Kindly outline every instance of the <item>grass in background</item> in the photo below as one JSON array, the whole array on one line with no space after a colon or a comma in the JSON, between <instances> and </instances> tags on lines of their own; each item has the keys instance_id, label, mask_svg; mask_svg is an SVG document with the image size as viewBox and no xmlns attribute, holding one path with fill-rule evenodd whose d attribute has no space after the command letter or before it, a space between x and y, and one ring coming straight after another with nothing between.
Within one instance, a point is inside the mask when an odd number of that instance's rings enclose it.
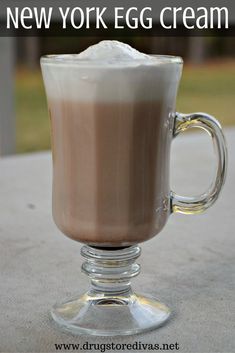
<instances>
[{"instance_id":1,"label":"grass in background","mask_svg":"<svg viewBox=\"0 0 235 353\"><path fill-rule=\"evenodd\" d=\"M186 113L196 111L203 111L215 116L220 121L222 125L227 126L234 125L235 123L234 103L235 97L235 62L226 62L218 64L213 63L197 67L186 66L184 70L178 94L177 105L177 110Z\"/></svg>"},{"instance_id":2,"label":"grass in background","mask_svg":"<svg viewBox=\"0 0 235 353\"><path fill-rule=\"evenodd\" d=\"M50 139L49 120L47 110L46 99L41 74L40 72L31 72L23 70L17 71L16 80L16 144L17 152L21 153L49 149L50 147Z\"/></svg>"},{"instance_id":3,"label":"grass in background","mask_svg":"<svg viewBox=\"0 0 235 353\"><path fill-rule=\"evenodd\" d=\"M234 102L235 100L235 62L228 62L230 63L209 64L197 67L186 66L184 69L177 100L177 110L186 113L196 111L204 111L215 116L221 121L222 125L231 125L235 124ZM50 139L49 120L47 112L46 101L42 80L40 72L29 72L25 70L18 70L16 77L16 105L17 127L17 152L20 153L50 149Z\"/></svg>"}]
</instances>

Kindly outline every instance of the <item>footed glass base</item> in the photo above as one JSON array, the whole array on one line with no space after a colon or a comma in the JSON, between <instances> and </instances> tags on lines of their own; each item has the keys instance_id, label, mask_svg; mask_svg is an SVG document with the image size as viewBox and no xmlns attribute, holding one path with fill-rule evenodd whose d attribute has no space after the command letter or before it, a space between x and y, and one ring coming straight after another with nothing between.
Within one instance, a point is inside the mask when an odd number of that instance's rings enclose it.
<instances>
[{"instance_id":1,"label":"footed glass base","mask_svg":"<svg viewBox=\"0 0 235 353\"><path fill-rule=\"evenodd\" d=\"M62 328L76 334L85 334L101 336L107 336L128 335L135 334L156 328L166 322L170 315L170 311L167 306L161 303L153 297L133 293L130 284L130 279L138 274L140 270L140 266L135 263L135 259L140 255L140 248L137 246L115 250L99 249L87 246L83 246L81 253L86 259L82 266L82 270L91 278L91 289L83 295L72 298L60 304L56 304L51 310L51 314L55 322Z\"/></svg>"},{"instance_id":2,"label":"footed glass base","mask_svg":"<svg viewBox=\"0 0 235 353\"><path fill-rule=\"evenodd\" d=\"M80 297L71 299L60 305L55 305L51 312L53 319L63 328L73 333L82 334L86 334L102 336L107 336L128 335L135 334L156 328L162 325L170 317L170 310L163 304L151 297L137 294L124 295L119 295L111 297L105 297L102 295L92 295L88 293Z\"/></svg>"}]
</instances>

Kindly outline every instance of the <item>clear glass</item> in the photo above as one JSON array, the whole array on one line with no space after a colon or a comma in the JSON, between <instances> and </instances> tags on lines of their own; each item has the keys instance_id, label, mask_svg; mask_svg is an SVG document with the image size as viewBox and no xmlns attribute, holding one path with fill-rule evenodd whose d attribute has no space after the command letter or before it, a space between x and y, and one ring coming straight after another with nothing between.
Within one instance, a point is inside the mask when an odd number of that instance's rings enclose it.
<instances>
[{"instance_id":1,"label":"clear glass","mask_svg":"<svg viewBox=\"0 0 235 353\"><path fill-rule=\"evenodd\" d=\"M156 328L163 324L170 316L170 312L169 308L154 298L149 296L133 293L130 282L133 277L139 274L140 266L134 262L140 254L140 247L136 246L115 250L107 250L94 248L86 245L81 248L81 253L85 260L82 266L82 271L89 276L91 282L89 291L83 295L79 295L54 306L51 313L54 320L64 329L74 333L80 333L105 336L127 335L134 334Z\"/></svg>"},{"instance_id":2,"label":"clear glass","mask_svg":"<svg viewBox=\"0 0 235 353\"><path fill-rule=\"evenodd\" d=\"M186 114L176 113L175 116L174 138L180 133L190 128L196 127L204 130L208 133L212 140L217 158L217 168L214 180L208 190L200 195L191 197L180 196L173 192L171 192L172 204L172 211L176 213L189 214L198 214L202 213L216 201L218 197L225 180L227 165L227 150L224 135L220 124L213 116L201 112L197 113Z\"/></svg>"},{"instance_id":3,"label":"clear glass","mask_svg":"<svg viewBox=\"0 0 235 353\"><path fill-rule=\"evenodd\" d=\"M194 214L204 212L217 198L225 179L227 155L224 137L219 123L212 117L203 113L183 114L175 113L175 101L182 68L182 58L166 56L154 56L150 66L134 60L107 62L78 60L75 55L56 55L41 58L41 63L51 122L53 163L53 217L58 227L65 235L84 244L81 253L85 259L81 270L90 278L91 284L88 292L55 305L51 312L53 318L61 327L74 333L83 333L97 335L125 335L137 333L155 328L166 322L171 314L169 308L151 296L138 294L132 291L130 282L131 278L139 274L140 266L134 262L140 254L139 243L146 241L160 232L172 212ZM169 179L170 147L173 138L190 127L204 128L212 138L216 149L218 164L216 176L209 190L197 197L187 197L179 196L170 190Z\"/></svg>"}]
</instances>

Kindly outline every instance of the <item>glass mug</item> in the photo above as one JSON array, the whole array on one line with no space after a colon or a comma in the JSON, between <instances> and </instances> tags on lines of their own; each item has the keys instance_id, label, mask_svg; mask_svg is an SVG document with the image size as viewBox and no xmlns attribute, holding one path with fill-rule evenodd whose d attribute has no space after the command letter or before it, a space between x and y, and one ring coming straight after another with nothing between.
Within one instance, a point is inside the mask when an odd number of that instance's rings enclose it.
<instances>
[{"instance_id":1,"label":"glass mug","mask_svg":"<svg viewBox=\"0 0 235 353\"><path fill-rule=\"evenodd\" d=\"M170 316L170 309L151 296L144 296L133 292L130 283L131 278L139 274L140 266L134 262L140 254L138 243L148 240L160 232L171 213L196 214L203 212L214 203L220 192L225 179L226 165L226 146L220 123L213 117L204 113L181 114L175 112L175 101L183 64L181 57L153 56L151 64L143 65L137 60L129 60L112 62L79 60L73 55L52 55L41 58L41 64L51 121L53 166L53 217L59 229L66 235L85 244L80 251L85 260L81 270L90 277L91 283L90 289L86 294L72 298L54 306L51 311L52 317L61 327L72 332L99 335L126 335L142 332L162 325ZM170 190L169 181L170 147L174 137L192 127L202 128L207 131L213 140L217 156L217 169L216 176L208 191L197 197L183 197Z\"/></svg>"}]
</instances>

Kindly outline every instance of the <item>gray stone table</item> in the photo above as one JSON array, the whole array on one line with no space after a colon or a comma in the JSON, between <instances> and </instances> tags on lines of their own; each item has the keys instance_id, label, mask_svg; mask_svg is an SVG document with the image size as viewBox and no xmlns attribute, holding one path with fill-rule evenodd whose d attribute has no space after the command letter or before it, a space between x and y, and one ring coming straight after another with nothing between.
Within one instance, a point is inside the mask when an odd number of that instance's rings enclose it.
<instances>
[{"instance_id":1,"label":"gray stone table","mask_svg":"<svg viewBox=\"0 0 235 353\"><path fill-rule=\"evenodd\" d=\"M51 213L51 154L43 153L4 158L0 160L0 242L1 246L0 267L0 352L56 352L55 344L66 343L108 343L131 343L138 341L145 343L179 343L179 352L231 352L235 352L235 332L234 328L235 298L234 272L235 250L235 128L225 130L228 142L229 158L228 178L221 196L216 204L206 214L195 216L172 215L160 235L142 245L142 255L139 261L142 266L142 272L133 282L135 289L155 295L171 307L173 311L173 317L163 328L141 335L113 338L101 338L82 336L74 336L60 331L50 319L48 312L54 302L65 298L75 292L84 292L87 288L87 277L80 272L82 259L79 253L81 245L63 236L53 223ZM190 194L205 190L213 173L214 161L209 137L199 134L186 135L175 139L172 148L172 185L177 192Z\"/></svg>"}]
</instances>

